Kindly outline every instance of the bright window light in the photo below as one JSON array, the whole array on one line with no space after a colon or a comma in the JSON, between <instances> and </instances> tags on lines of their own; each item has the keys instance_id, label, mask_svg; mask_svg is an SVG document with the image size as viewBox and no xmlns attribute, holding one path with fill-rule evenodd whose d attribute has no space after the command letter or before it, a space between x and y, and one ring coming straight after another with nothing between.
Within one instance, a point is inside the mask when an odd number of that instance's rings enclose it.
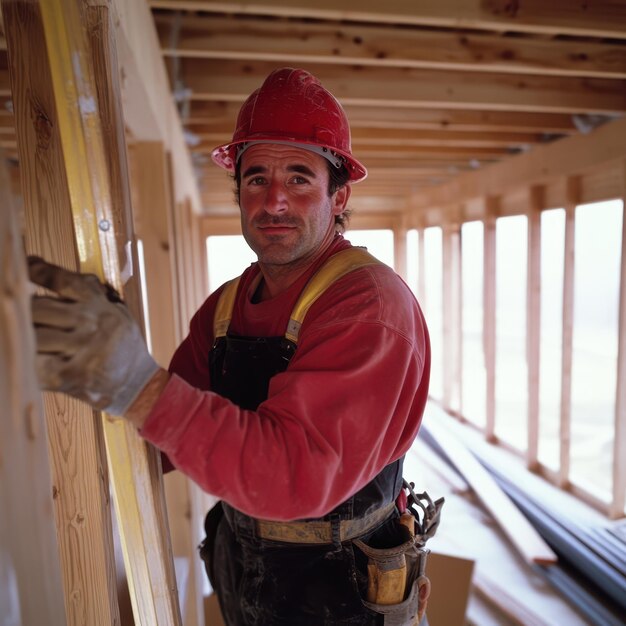
<instances>
[{"instance_id":1,"label":"bright window light","mask_svg":"<svg viewBox=\"0 0 626 626\"><path fill-rule=\"evenodd\" d=\"M240 275L249 265L257 260L256 254L251 250L242 235L231 235L227 236L209 236L206 241L208 267L209 293L213 292L225 282Z\"/></svg>"},{"instance_id":2,"label":"bright window light","mask_svg":"<svg viewBox=\"0 0 626 626\"><path fill-rule=\"evenodd\" d=\"M543 211L541 215L541 252L540 379L539 435L538 458L541 463L554 470L559 467L560 437L561 373L563 324L562 323L564 256L565 212L562 208Z\"/></svg>"},{"instance_id":3,"label":"bright window light","mask_svg":"<svg viewBox=\"0 0 626 626\"><path fill-rule=\"evenodd\" d=\"M365 246L369 252L379 260L388 265L389 267L394 268L394 248L393 231L386 229L378 230L352 230L346 231L345 236L354 246Z\"/></svg>"},{"instance_id":4,"label":"bright window light","mask_svg":"<svg viewBox=\"0 0 626 626\"><path fill-rule=\"evenodd\" d=\"M577 206L575 216L574 322L573 335L571 446L571 481L591 491L597 496L608 501L612 490L612 473L616 384L616 366L618 339L619 288L623 209L621 200Z\"/></svg>"},{"instance_id":5,"label":"bright window light","mask_svg":"<svg viewBox=\"0 0 626 626\"><path fill-rule=\"evenodd\" d=\"M485 356L483 348L483 286L484 282L483 249L483 223L478 221L464 223L461 230L462 250L462 409L464 417L476 425L484 427L486 423L486 377Z\"/></svg>"},{"instance_id":6,"label":"bright window light","mask_svg":"<svg viewBox=\"0 0 626 626\"><path fill-rule=\"evenodd\" d=\"M527 331L526 327L527 257L527 217L523 215L509 216L496 219L496 405L495 428L496 435L515 448L522 451L527 450L527 434L528 382L526 352Z\"/></svg>"}]
</instances>

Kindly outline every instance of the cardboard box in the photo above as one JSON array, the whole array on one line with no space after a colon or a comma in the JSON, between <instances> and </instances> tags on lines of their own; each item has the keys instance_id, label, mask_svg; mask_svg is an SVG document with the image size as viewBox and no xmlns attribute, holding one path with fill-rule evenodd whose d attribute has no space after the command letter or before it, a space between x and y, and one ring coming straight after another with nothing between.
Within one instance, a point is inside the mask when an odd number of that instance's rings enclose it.
<instances>
[{"instance_id":1,"label":"cardboard box","mask_svg":"<svg viewBox=\"0 0 626 626\"><path fill-rule=\"evenodd\" d=\"M470 592L474 561L467 559L433 552L429 554L426 572L431 582L432 588L427 610L427 615L429 626L464 626L466 622L465 616Z\"/></svg>"}]
</instances>

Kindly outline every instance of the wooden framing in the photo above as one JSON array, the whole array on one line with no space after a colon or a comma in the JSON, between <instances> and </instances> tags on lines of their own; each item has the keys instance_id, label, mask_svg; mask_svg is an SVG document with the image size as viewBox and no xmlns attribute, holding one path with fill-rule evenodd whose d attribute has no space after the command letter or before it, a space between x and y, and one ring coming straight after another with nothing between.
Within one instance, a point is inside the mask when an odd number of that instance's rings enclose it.
<instances>
[{"instance_id":1,"label":"wooden framing","mask_svg":"<svg viewBox=\"0 0 626 626\"><path fill-rule=\"evenodd\" d=\"M395 270L406 282L407 276L407 234L408 230L404 224L400 224L395 226L393 230L394 265L395 266Z\"/></svg>"},{"instance_id":2,"label":"wooden framing","mask_svg":"<svg viewBox=\"0 0 626 626\"><path fill-rule=\"evenodd\" d=\"M443 424L441 418L429 420L424 426L433 437L451 462L459 471L494 517L503 531L527 563L549 565L556 563L557 557L537 532L498 486L495 481L466 447L461 443L453 432Z\"/></svg>"},{"instance_id":3,"label":"wooden framing","mask_svg":"<svg viewBox=\"0 0 626 626\"><path fill-rule=\"evenodd\" d=\"M544 75L565 75L614 78L625 78L622 49L614 44L598 43L593 44L549 39L510 39L506 41L495 35L476 33L459 36L455 33L423 30L417 38L414 31L392 27L355 25L340 23L293 23L286 30L283 21L262 20L244 20L230 16L179 15L175 18L156 14L155 19L164 56L215 59L255 59L289 64L321 63L411 67L427 69L518 73Z\"/></svg>"},{"instance_id":4,"label":"wooden framing","mask_svg":"<svg viewBox=\"0 0 626 626\"><path fill-rule=\"evenodd\" d=\"M540 385L540 345L541 323L541 212L544 207L544 195L542 187L536 186L529 189L528 226L527 302L527 344L526 353L528 366L527 370L528 398L528 420L527 429L528 435L526 457L526 462L529 469L535 469L538 464L539 429Z\"/></svg>"},{"instance_id":5,"label":"wooden framing","mask_svg":"<svg viewBox=\"0 0 626 626\"><path fill-rule=\"evenodd\" d=\"M176 303L177 279L175 274L174 243L172 235L174 217L167 159L162 142L137 142L129 146L134 212L137 237L142 241L146 262L145 267L146 300L149 311L152 355L163 367L167 367L180 340L177 333L179 313ZM164 478L164 483L173 553L175 557L184 558L187 568L187 576L184 588L178 580L181 605L181 613L185 626L200 626L204 624L204 608L202 600L202 583L205 574L196 568L198 559L195 548L201 541L192 522L204 513L194 509L191 491L198 488L179 472L174 472Z\"/></svg>"},{"instance_id":6,"label":"wooden framing","mask_svg":"<svg viewBox=\"0 0 626 626\"><path fill-rule=\"evenodd\" d=\"M53 499L59 551L61 559L67 624L89 624L106 626L119 621L112 547L111 512L102 422L87 406L62 395L44 394L44 404L53 476ZM44 30L37 3L31 2L3 1L2 6L7 42L14 108L21 165L20 169L26 220L25 238L27 250L66 267L78 269L78 256L70 207L70 198L57 121L57 115L45 46L30 46L31 41L44 41Z\"/></svg>"},{"instance_id":7,"label":"wooden framing","mask_svg":"<svg viewBox=\"0 0 626 626\"><path fill-rule=\"evenodd\" d=\"M622 220L622 240L620 274L619 319L619 330L617 368L617 383L615 407L615 422L613 451L612 488L612 501L609 511L610 516L615 518L624 516L626 503L626 158L622 164L622 176L623 188L622 201L623 205Z\"/></svg>"},{"instance_id":8,"label":"wooden framing","mask_svg":"<svg viewBox=\"0 0 626 626\"><path fill-rule=\"evenodd\" d=\"M5 2L3 8L15 34L19 32L18 23L27 23L33 28L40 28L50 54L37 64L39 83L46 85L48 101L54 93L56 111L51 107L48 119L58 116L59 138L63 146L63 159L58 141L53 155L58 181L67 188L69 200L62 204L52 200L49 213L63 213L65 206L72 208L73 227L66 228L65 237L69 250L75 233L80 269L95 272L122 290L131 306L138 306L137 284L127 280L132 275L130 259L120 259L118 254L129 255L133 245L123 135L113 40L109 35L110 16L105 7L93 8L73 2L50 2L41 4L41 17L33 3ZM99 501L108 506L108 483L103 451L102 424L104 430L136 624L180 624L176 587L163 505L159 458L126 422L105 420L94 414L93 430L81 436L79 447L83 456L71 460L71 466L58 477L57 492L65 493L74 481L84 503L76 513L71 502L60 503L57 519L61 547L66 536L71 547L64 559L64 569L72 575L65 582L68 623L110 624L119 622L112 559L110 512L107 506L101 507L101 524L94 529L100 535L78 540L64 529L68 515L73 527L99 517L81 510L84 505L90 510ZM12 67L15 99L31 95L19 81L24 74ZM85 416L79 416L65 435L71 449ZM27 41L17 37L9 43L10 54L19 57ZM53 456L69 447L51 437ZM93 475L100 488L89 485L89 464L95 464ZM24 178L25 187L38 187L39 179ZM25 164L33 157L26 152L21 155ZM57 232L57 240L48 244L53 252L60 238ZM73 552L76 546L84 553L80 559ZM90 31L91 49L87 43L86 23ZM101 124L112 130L105 137ZM37 202L31 202L30 211L38 210ZM44 73L50 68L51 84ZM40 213L35 220L45 222ZM29 12L29 19L24 20L24 12Z\"/></svg>"},{"instance_id":9,"label":"wooden framing","mask_svg":"<svg viewBox=\"0 0 626 626\"><path fill-rule=\"evenodd\" d=\"M575 236L575 211L580 195L580 180L574 177L568 179L566 184L567 201L565 207L564 269L563 276L563 300L561 384L560 419L559 437L560 441L558 482L561 487L569 486L570 462L571 421L572 379L574 303Z\"/></svg>"},{"instance_id":10,"label":"wooden framing","mask_svg":"<svg viewBox=\"0 0 626 626\"><path fill-rule=\"evenodd\" d=\"M408 106L430 108L437 107L457 109L508 110L541 113L576 113L582 110L598 113L615 114L625 109L626 101L621 82L608 79L589 79L576 77L536 76L527 75L522 82L516 75L501 73L457 72L426 69L364 66L346 82L343 67L329 64L311 63L306 66L340 101L350 104L387 106L391 108ZM203 59L193 58L181 63L180 78L191 91L191 99L221 101L242 101L263 82L264 78L276 67L275 63L248 59L244 61Z\"/></svg>"},{"instance_id":11,"label":"wooden framing","mask_svg":"<svg viewBox=\"0 0 626 626\"><path fill-rule=\"evenodd\" d=\"M499 208L499 200L494 197L486 197L485 202L484 238L483 242L484 250L483 257L484 261L483 306L483 347L485 356L486 378L486 411L485 436L488 441L495 441L495 417L496 337L496 219Z\"/></svg>"},{"instance_id":12,"label":"wooden framing","mask_svg":"<svg viewBox=\"0 0 626 626\"><path fill-rule=\"evenodd\" d=\"M129 147L130 167L134 220L137 239L141 239L145 258L148 262L145 267L146 300L150 319L152 355L161 366L167 367L179 341L176 335L177 320L175 263L173 257L175 250L171 235L173 215L170 181L165 151L162 142L134 142Z\"/></svg>"},{"instance_id":13,"label":"wooden framing","mask_svg":"<svg viewBox=\"0 0 626 626\"><path fill-rule=\"evenodd\" d=\"M435 190L426 190L413 196L410 203L412 211L428 210L433 207L443 207L489 195L501 195L533 185L540 184L570 176L580 175L587 171L599 166L608 167L620 162L624 155L626 143L626 117L603 125L585 135L578 135L562 139L558 142L537 147L530 152L475 172L459 175L454 181Z\"/></svg>"},{"instance_id":14,"label":"wooden framing","mask_svg":"<svg viewBox=\"0 0 626 626\"><path fill-rule=\"evenodd\" d=\"M591 4L573 4L567 0L555 0L548 5L538 0L530 2L522 11L518 5L512 7L506 0L497 0L487 3L480 0L422 0L419 5L406 3L402 0L392 0L383 6L376 4L364 4L358 0L348 0L339 7L331 0L319 0L313 8L308 2L284 0L255 0L244 2L226 2L218 0L150 0L151 7L224 13L235 12L245 14L312 17L341 20L347 18L358 21L379 23L416 24L431 26L453 26L462 25L466 28L503 30L512 29L523 32L625 38L624 31L618 27L626 21L626 9L622 4L606 0L599 0Z\"/></svg>"},{"instance_id":15,"label":"wooden framing","mask_svg":"<svg viewBox=\"0 0 626 626\"><path fill-rule=\"evenodd\" d=\"M426 308L426 282L425 249L425 236L424 227L418 229L418 299L422 308Z\"/></svg>"},{"instance_id":16,"label":"wooden framing","mask_svg":"<svg viewBox=\"0 0 626 626\"><path fill-rule=\"evenodd\" d=\"M444 352L443 401L445 406L460 414L462 410L461 403L462 352L461 321L461 248L460 223L456 220L444 226L442 235L443 271L443 320Z\"/></svg>"},{"instance_id":17,"label":"wooden framing","mask_svg":"<svg viewBox=\"0 0 626 626\"><path fill-rule=\"evenodd\" d=\"M0 168L0 257L3 269L0 275L0 394L3 400L0 410L0 500L2 507L0 518L0 603L3 619L12 624L34 625L39 624L61 624L65 622L65 612L61 570L53 512L52 484L42 400L35 378L33 357L35 350L30 311L30 296L27 284L27 275L22 247L22 234L18 226L18 212L14 204L5 165Z\"/></svg>"}]
</instances>

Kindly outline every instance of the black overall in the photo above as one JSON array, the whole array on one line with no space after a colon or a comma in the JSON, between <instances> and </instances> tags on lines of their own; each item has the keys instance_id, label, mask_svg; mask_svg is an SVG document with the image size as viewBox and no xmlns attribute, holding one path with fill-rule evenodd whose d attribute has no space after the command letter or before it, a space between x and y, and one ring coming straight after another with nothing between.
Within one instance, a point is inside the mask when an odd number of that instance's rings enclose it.
<instances>
[{"instance_id":1,"label":"black overall","mask_svg":"<svg viewBox=\"0 0 626 626\"><path fill-rule=\"evenodd\" d=\"M255 520L224 503L220 503L207 514L205 525L207 538L201 547L201 556L205 562L210 581L217 594L225 621L228 626L313 626L342 624L383 625L383 616L363 605L361 598L366 598L367 580L367 557L349 541L320 545L284 543L255 537ZM270 377L286 369L296 345L283 337L247 338L228 335L217 340L209 355L212 389L246 409L255 410L267 396ZM395 500L402 485L402 458L384 468L372 481L322 519L334 522L337 529L342 519L358 518ZM379 528L362 538L367 543L374 534L379 542L396 527L396 510Z\"/></svg>"}]
</instances>

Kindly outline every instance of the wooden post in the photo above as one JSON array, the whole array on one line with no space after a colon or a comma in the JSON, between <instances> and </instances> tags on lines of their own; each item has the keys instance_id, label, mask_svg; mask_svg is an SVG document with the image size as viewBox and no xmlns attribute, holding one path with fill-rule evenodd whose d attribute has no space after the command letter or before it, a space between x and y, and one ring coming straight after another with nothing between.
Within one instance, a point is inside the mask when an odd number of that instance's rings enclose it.
<instances>
[{"instance_id":1,"label":"wooden post","mask_svg":"<svg viewBox=\"0 0 626 626\"><path fill-rule=\"evenodd\" d=\"M622 222L622 240L619 309L619 330L617 372L617 381L615 415L615 435L613 453L613 486L612 501L609 511L610 516L615 519L624 515L626 503L626 217L626 159L622 164L622 199L623 203Z\"/></svg>"},{"instance_id":2,"label":"wooden post","mask_svg":"<svg viewBox=\"0 0 626 626\"><path fill-rule=\"evenodd\" d=\"M39 29L37 41L45 40L50 57L32 72L43 71L48 100L54 95L56 113L50 126L59 129L63 160L58 139L54 155L55 181L62 181L65 195L62 202L51 202L51 207L69 226L48 241L50 252L62 247L78 254L81 270L94 272L118 288L137 309L140 299L133 289L131 264L123 262L131 254L133 239L129 219L127 180L116 58L107 13L103 8L91 9L72 0L48 0L40 5L41 15L32 13L33 2L22 3L31 13L26 23L35 21ZM160 456L140 439L133 427L122 420L106 420L104 424L107 450L110 459L116 503L136 625L180 624L176 598L176 589L160 481ZM76 602L76 597L90 609L73 612L71 624L119 624L111 560L110 512L107 505L108 531L80 542L69 536L85 553L80 557L70 553L66 561L72 574L85 589L80 591L66 583L67 602ZM71 478L89 494L100 492L86 480L86 465L94 458L104 467L96 475L101 490L107 487L106 464L102 462L103 439L101 430L96 430L76 449L89 456L78 461L66 451L75 449L73 441L53 441L52 450L73 459ZM24 22L22 15L12 10L14 27ZM79 511L73 520L74 524L84 522L85 514ZM110 595L112 608L106 612L101 606ZM100 551L104 552L107 568L96 558ZM18 50L19 38L15 46L21 55L28 46L26 40ZM28 150L21 156L27 165L32 158ZM98 415L92 422L100 429L103 423ZM50 219L51 215L38 213L37 220ZM5 2L5 12L17 3ZM87 43L87 31L91 27L90 40L93 49ZM27 183L35 187L37 180L27 179ZM105 136L102 131L103 125L111 131ZM90 442L96 451L89 452Z\"/></svg>"},{"instance_id":3,"label":"wooden post","mask_svg":"<svg viewBox=\"0 0 626 626\"><path fill-rule=\"evenodd\" d=\"M141 439L132 426L121 420L105 420L105 434L123 551L136 624L172 624L180 621L174 567L172 557L160 462L160 453ZM136 241L133 231L128 168L115 42L108 7L94 6L87 9L87 24L94 69L94 86L97 90L101 124L110 132L101 133L105 159L109 175L109 192L119 261L119 276L114 274L109 278L123 283L124 297L137 320L143 323L143 318Z\"/></svg>"},{"instance_id":4,"label":"wooden post","mask_svg":"<svg viewBox=\"0 0 626 626\"><path fill-rule=\"evenodd\" d=\"M173 215L169 173L163 144L159 142L137 142L129 146L130 165L133 205L137 237L142 241L145 258L149 260L145 269L146 299L151 330L152 355L160 365L166 368L178 344L176 333L176 303L174 247L172 228Z\"/></svg>"},{"instance_id":5,"label":"wooden post","mask_svg":"<svg viewBox=\"0 0 626 626\"><path fill-rule=\"evenodd\" d=\"M149 261L145 269L146 298L150 321L152 356L166 368L178 344L176 334L177 305L176 301L172 236L172 207L169 175L165 151L162 142L139 142L130 146L129 152L130 156L133 204L137 236L143 243L144 255ZM204 609L202 599L202 582L205 574L195 566L200 562L196 548L202 539L194 529L193 519L191 492L194 487L186 477L178 472L172 472L164 482L173 552L175 556L187 558L190 576L184 590L178 580L181 603L181 611L185 626L200 626L204 624Z\"/></svg>"},{"instance_id":6,"label":"wooden post","mask_svg":"<svg viewBox=\"0 0 626 626\"><path fill-rule=\"evenodd\" d=\"M541 293L541 214L544 202L544 191L542 187L534 186L529 191L528 224L527 289L527 337L526 352L528 367L527 371L528 399L528 434L526 458L527 468L536 469L538 465L540 389L540 334L541 328L540 315Z\"/></svg>"},{"instance_id":7,"label":"wooden post","mask_svg":"<svg viewBox=\"0 0 626 626\"><path fill-rule=\"evenodd\" d=\"M101 419L87 406L64 395L44 394L44 400L53 476L54 510L61 558L67 624L103 626L119 623L113 552L108 476ZM26 246L29 251L71 269L78 269L78 255L67 180L47 55L45 46L31 43L44 41L44 31L39 6L34 2L3 0L2 5L8 53L20 162L20 169L26 217ZM37 623L53 623L46 619Z\"/></svg>"},{"instance_id":8,"label":"wooden post","mask_svg":"<svg viewBox=\"0 0 626 626\"><path fill-rule=\"evenodd\" d=\"M580 180L576 177L567 178L566 186L563 289L562 349L560 409L560 438L558 484L563 488L569 486L570 462L571 423L572 360L573 354L574 283L575 247L575 213L580 194Z\"/></svg>"},{"instance_id":9,"label":"wooden post","mask_svg":"<svg viewBox=\"0 0 626 626\"><path fill-rule=\"evenodd\" d=\"M443 227L443 291L444 383L443 402L445 407L460 415L461 409L460 403L461 377L461 282L460 225L456 219Z\"/></svg>"},{"instance_id":10,"label":"wooden post","mask_svg":"<svg viewBox=\"0 0 626 626\"><path fill-rule=\"evenodd\" d=\"M0 552L0 605L3 619L8 623L35 626L42 624L65 624L65 614L61 570L53 511L53 495L42 401L34 373L35 349L30 310L30 300L21 235L4 164L4 155L0 152L0 260L2 267L0 274L0 396L3 400L0 406Z\"/></svg>"},{"instance_id":11,"label":"wooden post","mask_svg":"<svg viewBox=\"0 0 626 626\"><path fill-rule=\"evenodd\" d=\"M496 366L496 219L499 209L499 199L489 195L485 200L484 244L484 282L483 289L484 293L483 308L483 345L485 357L486 379L486 407L485 438L489 441L495 441L495 388Z\"/></svg>"},{"instance_id":12,"label":"wooden post","mask_svg":"<svg viewBox=\"0 0 626 626\"><path fill-rule=\"evenodd\" d=\"M418 293L418 299L422 308L426 309L426 279L425 256L425 230L423 226L418 227L418 283L417 287Z\"/></svg>"},{"instance_id":13,"label":"wooden post","mask_svg":"<svg viewBox=\"0 0 626 626\"><path fill-rule=\"evenodd\" d=\"M394 261L395 270L406 282L407 278L407 227L402 223L393 228L393 239Z\"/></svg>"}]
</instances>

